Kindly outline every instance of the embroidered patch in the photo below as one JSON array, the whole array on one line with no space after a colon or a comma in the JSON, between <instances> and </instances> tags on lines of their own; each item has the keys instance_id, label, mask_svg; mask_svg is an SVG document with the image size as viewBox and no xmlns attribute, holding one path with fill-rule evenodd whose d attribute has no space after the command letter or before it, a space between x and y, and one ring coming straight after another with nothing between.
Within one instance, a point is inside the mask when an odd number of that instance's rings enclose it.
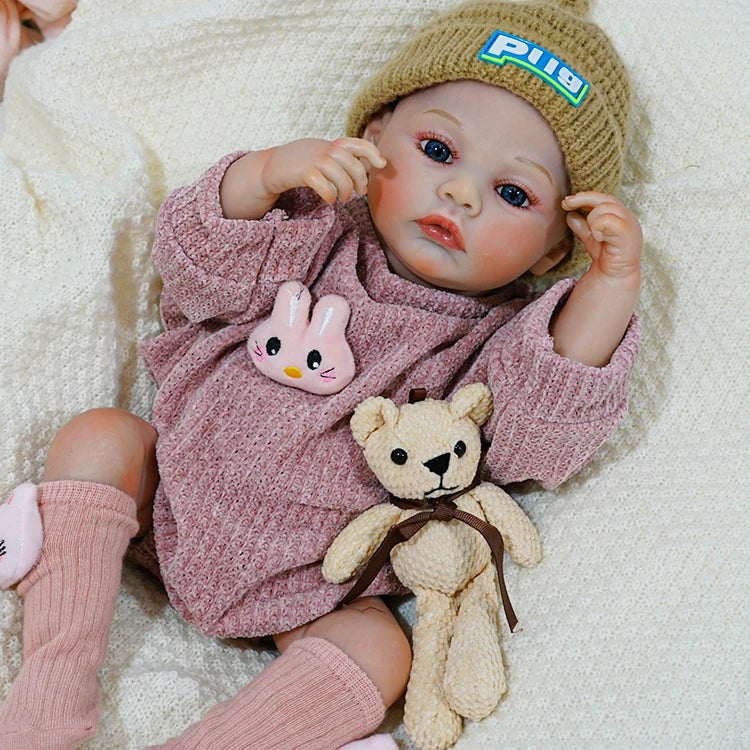
<instances>
[{"instance_id":1,"label":"embroidered patch","mask_svg":"<svg viewBox=\"0 0 750 750\"><path fill-rule=\"evenodd\" d=\"M527 69L541 78L551 86L574 106L579 107L585 98L590 88L590 84L563 61L544 48L524 39L496 30L477 56L483 61L501 66L511 63Z\"/></svg>"}]
</instances>

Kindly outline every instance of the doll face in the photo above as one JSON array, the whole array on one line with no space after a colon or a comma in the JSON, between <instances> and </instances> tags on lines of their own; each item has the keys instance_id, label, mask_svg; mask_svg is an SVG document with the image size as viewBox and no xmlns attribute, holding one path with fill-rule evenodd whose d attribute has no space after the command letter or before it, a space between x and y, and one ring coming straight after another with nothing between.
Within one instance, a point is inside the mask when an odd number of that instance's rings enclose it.
<instances>
[{"instance_id":1,"label":"doll face","mask_svg":"<svg viewBox=\"0 0 750 750\"><path fill-rule=\"evenodd\" d=\"M528 270L542 274L566 255L566 226L561 203L568 185L563 156L553 131L535 108L507 90L474 81L457 81L421 90L401 100L393 110L378 116L369 123L363 137L373 140L388 163L383 169L372 168L368 185L368 202L373 223L383 243L392 270L411 281L469 294L481 294L509 283Z\"/></svg>"}]
</instances>

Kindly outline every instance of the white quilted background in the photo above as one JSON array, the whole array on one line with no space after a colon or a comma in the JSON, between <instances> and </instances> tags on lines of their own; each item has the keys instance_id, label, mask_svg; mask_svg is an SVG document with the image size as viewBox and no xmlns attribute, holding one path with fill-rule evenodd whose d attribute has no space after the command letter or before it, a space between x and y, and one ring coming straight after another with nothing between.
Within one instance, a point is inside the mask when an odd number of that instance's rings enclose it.
<instances>
[{"instance_id":1,"label":"white quilted background","mask_svg":"<svg viewBox=\"0 0 750 750\"><path fill-rule=\"evenodd\" d=\"M524 631L504 639L510 690L496 712L480 724L468 724L456 748L750 748L749 686L748 426L748 255L750 174L746 50L750 41L750 7L745 0L592 1L592 16L610 33L630 69L636 94L624 196L641 218L646 236L645 279L639 308L644 330L642 354L631 390L631 414L613 439L584 471L553 493L522 486L516 496L538 525L546 551L541 568L520 571L508 563L508 584ZM57 428L79 410L117 403L148 417L152 389L136 356L137 341L156 330L158 289L147 257L155 208L168 190L193 178L221 154L242 146L262 147L303 135L336 136L341 132L347 104L360 79L390 53L409 29L452 3L447 0L212 0L82 0L71 25L57 41L27 51L13 64L0 114L0 291L3 313L0 344L0 491L39 477L46 446ZM101 729L88 750L134 750L179 732L217 701L229 698L272 658L274 653L204 638L180 621L155 583L138 571L127 569L102 680L105 698ZM0 700L20 665L21 606L14 591L0 594ZM409 748L395 708L385 724Z\"/></svg>"}]
</instances>

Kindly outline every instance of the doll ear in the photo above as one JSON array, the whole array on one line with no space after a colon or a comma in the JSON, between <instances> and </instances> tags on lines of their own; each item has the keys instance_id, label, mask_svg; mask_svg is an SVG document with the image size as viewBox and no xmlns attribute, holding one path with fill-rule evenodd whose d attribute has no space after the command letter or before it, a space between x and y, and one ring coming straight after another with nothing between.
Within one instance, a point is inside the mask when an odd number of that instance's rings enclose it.
<instances>
[{"instance_id":1,"label":"doll ear","mask_svg":"<svg viewBox=\"0 0 750 750\"><path fill-rule=\"evenodd\" d=\"M553 268L565 258L572 249L573 245L573 239L569 232L566 236L556 244L539 260L529 268L529 272L536 276L542 276Z\"/></svg>"},{"instance_id":2,"label":"doll ear","mask_svg":"<svg viewBox=\"0 0 750 750\"><path fill-rule=\"evenodd\" d=\"M370 119L363 132L362 138L371 142L377 145L384 130L393 112L392 107L387 107L382 109Z\"/></svg>"},{"instance_id":3,"label":"doll ear","mask_svg":"<svg viewBox=\"0 0 750 750\"><path fill-rule=\"evenodd\" d=\"M395 404L389 399L381 397L369 397L357 406L350 421L350 426L355 440L362 448L372 433L384 426L391 428L398 422L399 411Z\"/></svg>"},{"instance_id":4,"label":"doll ear","mask_svg":"<svg viewBox=\"0 0 750 750\"><path fill-rule=\"evenodd\" d=\"M458 390L454 395L450 404L450 411L457 420L467 416L479 427L490 417L493 406L493 398L490 389L482 383L474 383Z\"/></svg>"}]
</instances>

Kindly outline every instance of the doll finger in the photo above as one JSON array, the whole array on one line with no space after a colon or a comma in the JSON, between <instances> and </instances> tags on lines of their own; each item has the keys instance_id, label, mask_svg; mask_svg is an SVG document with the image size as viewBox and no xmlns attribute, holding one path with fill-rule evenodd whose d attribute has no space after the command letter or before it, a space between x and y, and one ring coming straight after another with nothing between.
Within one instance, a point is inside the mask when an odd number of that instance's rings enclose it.
<instances>
[{"instance_id":1,"label":"doll finger","mask_svg":"<svg viewBox=\"0 0 750 750\"><path fill-rule=\"evenodd\" d=\"M311 170L304 175L304 180L303 184L313 190L325 201L331 204L335 203L338 197L338 192L335 186L318 170Z\"/></svg>"},{"instance_id":2,"label":"doll finger","mask_svg":"<svg viewBox=\"0 0 750 750\"><path fill-rule=\"evenodd\" d=\"M592 235L591 229L588 222L584 216L577 212L571 212L566 215L566 221L571 230L585 243Z\"/></svg>"},{"instance_id":3,"label":"doll finger","mask_svg":"<svg viewBox=\"0 0 750 750\"><path fill-rule=\"evenodd\" d=\"M377 168L384 168L387 163L385 159L380 153L375 143L359 138L342 139L346 141L345 146L347 150L359 159L365 159L368 163Z\"/></svg>"},{"instance_id":4,"label":"doll finger","mask_svg":"<svg viewBox=\"0 0 750 750\"><path fill-rule=\"evenodd\" d=\"M609 203L623 205L612 196L607 194L594 191L584 191L572 195L566 196L562 202L562 207L566 210L580 210L591 211L601 205Z\"/></svg>"},{"instance_id":5,"label":"doll finger","mask_svg":"<svg viewBox=\"0 0 750 750\"><path fill-rule=\"evenodd\" d=\"M582 242L587 253L594 259L598 256L600 248L600 242L593 234L586 218L578 212L571 212L566 215L566 220L568 225L573 232Z\"/></svg>"},{"instance_id":6,"label":"doll finger","mask_svg":"<svg viewBox=\"0 0 750 750\"><path fill-rule=\"evenodd\" d=\"M596 214L592 211L587 217L587 221L591 229L593 235L599 242L615 242L626 234L627 230L627 218L610 211L602 211Z\"/></svg>"},{"instance_id":7,"label":"doll finger","mask_svg":"<svg viewBox=\"0 0 750 750\"><path fill-rule=\"evenodd\" d=\"M322 172L334 186L339 199L343 202L349 201L355 192L355 182L351 175L340 165L336 164L336 166Z\"/></svg>"},{"instance_id":8,"label":"doll finger","mask_svg":"<svg viewBox=\"0 0 750 750\"><path fill-rule=\"evenodd\" d=\"M622 221L626 221L630 213L621 203L613 201L608 201L599 204L593 208L588 212L586 217L591 227L593 227L603 220L604 217L610 216L615 217Z\"/></svg>"},{"instance_id":9,"label":"doll finger","mask_svg":"<svg viewBox=\"0 0 750 750\"><path fill-rule=\"evenodd\" d=\"M354 182L351 177L347 172L335 159L331 158L330 160L318 166L318 168L323 177L334 187L337 197L343 202L349 201L355 189Z\"/></svg>"},{"instance_id":10,"label":"doll finger","mask_svg":"<svg viewBox=\"0 0 750 750\"><path fill-rule=\"evenodd\" d=\"M361 160L350 151L340 150L331 154L332 157L346 173L353 182L353 189L360 195L364 195L367 189L368 177L367 171L365 166Z\"/></svg>"}]
</instances>

